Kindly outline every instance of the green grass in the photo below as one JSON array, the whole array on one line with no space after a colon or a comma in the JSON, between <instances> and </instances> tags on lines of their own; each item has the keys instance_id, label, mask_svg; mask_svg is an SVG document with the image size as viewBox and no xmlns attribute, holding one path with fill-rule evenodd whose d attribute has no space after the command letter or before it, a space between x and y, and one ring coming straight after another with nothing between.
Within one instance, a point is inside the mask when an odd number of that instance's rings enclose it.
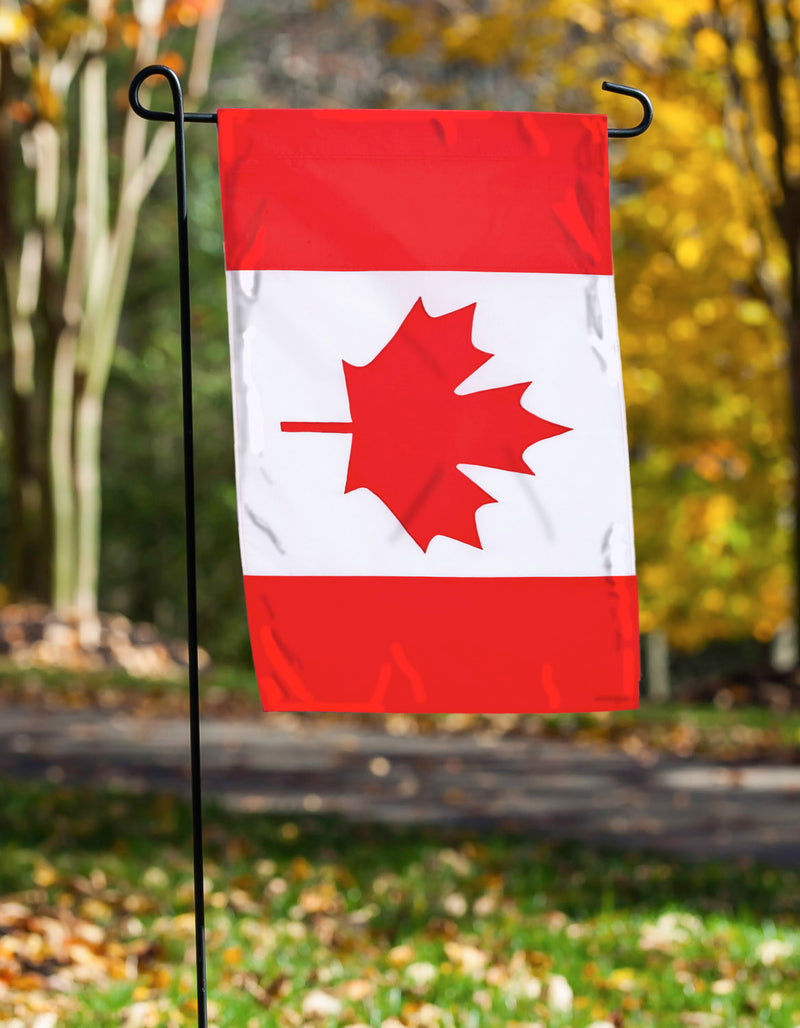
<instances>
[{"instance_id":1,"label":"green grass","mask_svg":"<svg viewBox=\"0 0 800 1028\"><path fill-rule=\"evenodd\" d=\"M491 1028L541 1023L556 1028L582 1028L605 1018L619 1025L670 1028L688 1024L785 1028L800 1024L800 874L746 863L689 865L643 853L620 853L499 834L357 826L325 818L288 819L208 810L206 830L209 973L213 1023L221 1028L333 1028L340 1025ZM0 1024L15 1008L23 1024L34 1023L28 1010L57 1009L65 1027L193 1024L190 822L186 805L170 797L141 797L16 784L0 781L0 896L15 897L31 915L0 940ZM55 966L44 951L15 977L2 969L13 940L37 933L35 914L44 912L69 925L94 926L92 956L62 939ZM575 993L572 1013L553 1013L546 997L551 975L564 975ZM94 959L98 974L73 993L60 993L52 982ZM314 1020L303 1006L317 989L333 997L339 1013Z\"/></svg>"},{"instance_id":2,"label":"green grass","mask_svg":"<svg viewBox=\"0 0 800 1028\"><path fill-rule=\"evenodd\" d=\"M74 707L135 708L144 713L176 713L188 708L187 672L178 667L173 677L160 679L134 677L120 669L77 672L54 668L18 668L5 659L0 661L0 702L31 704L58 707ZM204 708L209 713L239 716L261 709L254 674L250 671L227 667L218 667L200 677Z\"/></svg>"}]
</instances>

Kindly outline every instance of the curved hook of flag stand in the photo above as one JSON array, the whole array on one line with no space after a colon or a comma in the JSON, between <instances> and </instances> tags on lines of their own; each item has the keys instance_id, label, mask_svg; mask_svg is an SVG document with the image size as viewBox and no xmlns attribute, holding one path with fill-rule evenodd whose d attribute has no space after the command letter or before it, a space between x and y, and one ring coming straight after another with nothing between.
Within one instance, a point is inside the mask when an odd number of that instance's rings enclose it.
<instances>
[{"instance_id":1,"label":"curved hook of flag stand","mask_svg":"<svg viewBox=\"0 0 800 1028\"><path fill-rule=\"evenodd\" d=\"M189 122L216 124L216 113L185 112L182 88L177 74L166 65L150 65L139 71L132 80L129 89L129 102L134 113L145 120L174 123L177 196L180 317L184 461L189 691L190 707L191 791L193 846L195 928L196 933L198 1028L208 1028L201 787L196 562L191 346L188 220L184 123ZM653 119L653 106L648 96L638 89L606 81L602 83L603 90L638 99L643 109L643 115L639 124L631 128L610 128L608 138L629 138L641 135L648 129ZM167 79L172 94L173 108L172 112L151 110L142 104L138 95L144 82L153 75Z\"/></svg>"},{"instance_id":2,"label":"curved hook of flag stand","mask_svg":"<svg viewBox=\"0 0 800 1028\"><path fill-rule=\"evenodd\" d=\"M185 112L183 108L183 97L180 82L176 73L166 65L150 65L139 71L132 80L129 89L129 103L134 112L140 117L146 120L157 121L175 121L178 117L179 108L183 122L195 122L213 124L217 122L217 113L207 113ZM160 75L168 80L173 96L173 111L154 111L144 106L139 99L140 88L148 77Z\"/></svg>"},{"instance_id":3,"label":"curved hook of flag stand","mask_svg":"<svg viewBox=\"0 0 800 1028\"><path fill-rule=\"evenodd\" d=\"M642 118L639 124L630 128L608 128L608 138L632 138L645 133L652 123L654 114L652 102L645 92L638 89L609 81L603 81L602 90L638 99L643 109Z\"/></svg>"}]
</instances>

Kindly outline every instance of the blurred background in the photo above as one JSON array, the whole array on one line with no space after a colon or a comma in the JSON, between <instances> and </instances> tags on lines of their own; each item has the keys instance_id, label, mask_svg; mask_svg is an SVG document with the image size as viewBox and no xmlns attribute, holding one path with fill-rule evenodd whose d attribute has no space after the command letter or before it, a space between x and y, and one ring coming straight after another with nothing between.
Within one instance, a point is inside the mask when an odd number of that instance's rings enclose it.
<instances>
[{"instance_id":1,"label":"blurred background","mask_svg":"<svg viewBox=\"0 0 800 1028\"><path fill-rule=\"evenodd\" d=\"M193 300L200 638L213 666L204 679L204 708L213 722L211 791L236 813L212 814L212 965L226 992L214 1023L258 1025L598 1024L795 1025L798 945L798 836L789 807L799 788L800 690L797 668L800 406L800 6L793 0L267 0L28 0L1 0L0 11L0 539L0 632L3 800L0 923L0 1020L37 1028L87 1023L74 989L88 986L96 1024L191 1024L186 832L183 734L185 626L181 416L172 127L147 125L128 111L127 86L136 69L158 60L180 73L190 109L243 106L488 108L604 112L620 128L639 120L639 105L599 91L603 78L643 88L655 103L655 123L643 138L610 143L615 273L630 444L644 668L642 713L582 718L360 718L347 723L274 716L247 745L241 725L257 717L236 532L228 351L215 131L187 125ZM406 828L390 838L374 822L434 822L468 833L451 838ZM365 823L360 837L324 819L345 814ZM590 800L603 774L618 805ZM618 846L596 865L585 842ZM171 107L161 85L142 98L151 106ZM619 846L657 847L657 860Z\"/></svg>"},{"instance_id":2,"label":"blurred background","mask_svg":"<svg viewBox=\"0 0 800 1028\"><path fill-rule=\"evenodd\" d=\"M645 138L610 145L616 284L629 426L643 638L652 674L668 648L678 657L705 649L736 666L764 663L777 637L783 670L794 662L794 513L792 368L800 315L797 249L800 224L800 88L797 71L798 26L790 4L691 4L378 2L254 4L193 0L140 3L4 3L1 15L2 75L3 401L1 507L4 519L0 582L5 601L33 600L91 615L97 608L153 623L167 635L183 635L183 541L174 211L169 129L151 135L127 110L126 87L133 69L159 59L181 72L191 106L393 106L602 111L618 126L638 121L638 105L598 91L603 78L634 84L651 94L659 115ZM201 636L217 662L249 662L236 538L222 249L214 130L188 127L196 382ZM151 102L168 106L168 91L160 86Z\"/></svg>"}]
</instances>

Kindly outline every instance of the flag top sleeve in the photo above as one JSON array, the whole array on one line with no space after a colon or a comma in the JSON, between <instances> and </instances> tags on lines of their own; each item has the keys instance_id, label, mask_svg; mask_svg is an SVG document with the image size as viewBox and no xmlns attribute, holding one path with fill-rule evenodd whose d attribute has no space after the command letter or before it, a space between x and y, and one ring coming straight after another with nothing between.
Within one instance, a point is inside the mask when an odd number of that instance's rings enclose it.
<instances>
[{"instance_id":1,"label":"flag top sleeve","mask_svg":"<svg viewBox=\"0 0 800 1028\"><path fill-rule=\"evenodd\" d=\"M237 511L253 657L265 710L535 712L628 709L638 704L639 639L629 466L611 257L606 120L599 116L476 112L220 110L218 120L236 446Z\"/></svg>"},{"instance_id":2,"label":"flag top sleeve","mask_svg":"<svg viewBox=\"0 0 800 1028\"><path fill-rule=\"evenodd\" d=\"M255 111L231 109L218 111L226 265L229 271L265 268L336 270L448 270L611 273L606 118L600 116L510 113L398 111Z\"/></svg>"}]
</instances>

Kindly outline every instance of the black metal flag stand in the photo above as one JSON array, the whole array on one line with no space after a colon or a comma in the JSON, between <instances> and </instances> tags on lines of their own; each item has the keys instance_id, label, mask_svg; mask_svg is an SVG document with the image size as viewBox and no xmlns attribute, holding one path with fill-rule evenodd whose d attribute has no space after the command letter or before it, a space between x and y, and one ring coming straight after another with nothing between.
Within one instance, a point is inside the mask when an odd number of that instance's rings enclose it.
<instances>
[{"instance_id":1,"label":"black metal flag stand","mask_svg":"<svg viewBox=\"0 0 800 1028\"><path fill-rule=\"evenodd\" d=\"M175 127L175 153L177 197L178 248L181 348L186 551L187 619L190 716L191 789L198 1028L208 1028L203 849L198 655L195 510L189 260L187 186L184 124L189 121L215 125L218 117L213 113L185 113L181 81L172 69L163 65L150 65L138 72L129 86L129 104L137 115L149 121L173 122ZM649 97L638 89L606 81L602 83L603 90L635 98L642 104L643 114L639 124L631 128L610 128L608 138L629 138L644 134L653 120L653 108ZM142 105L138 93L146 79L157 75L166 78L172 92L173 108L171 112L150 110Z\"/></svg>"}]
</instances>

